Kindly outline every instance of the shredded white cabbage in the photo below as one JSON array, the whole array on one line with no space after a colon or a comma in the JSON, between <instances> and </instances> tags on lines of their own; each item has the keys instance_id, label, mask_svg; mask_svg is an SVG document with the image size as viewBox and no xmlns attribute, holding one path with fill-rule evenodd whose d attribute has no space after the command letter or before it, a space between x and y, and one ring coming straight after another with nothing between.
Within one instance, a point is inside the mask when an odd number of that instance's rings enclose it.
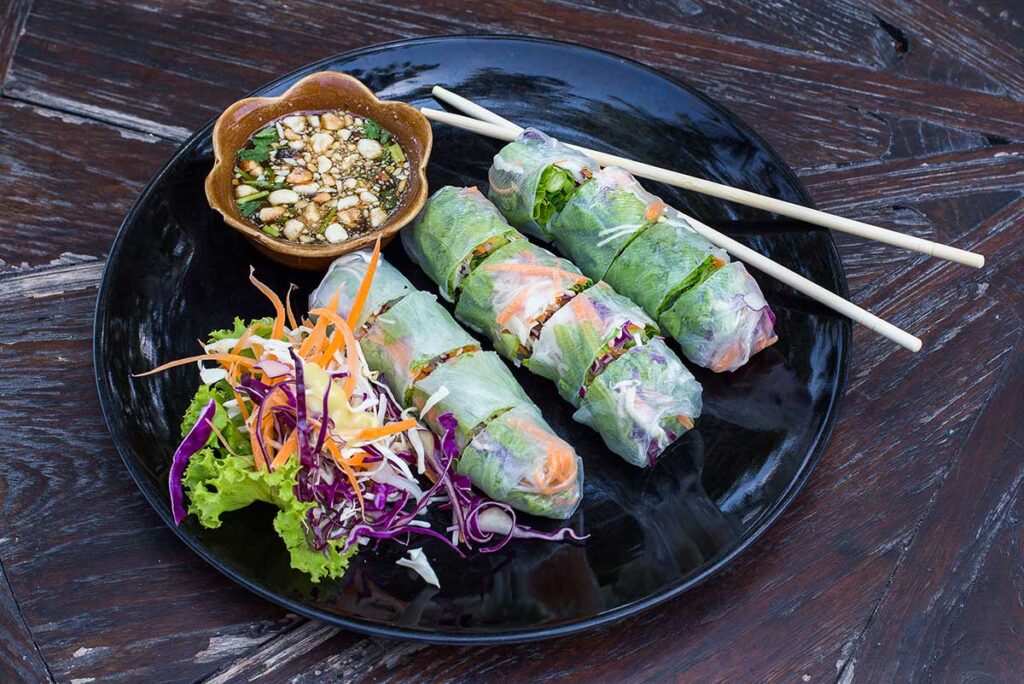
<instances>
[{"instance_id":1,"label":"shredded white cabbage","mask_svg":"<svg viewBox=\"0 0 1024 684\"><path fill-rule=\"evenodd\" d=\"M432 408L438 403L447 397L450 393L449 389L446 386L442 385L439 389L430 396L424 404L420 412L421 417L427 415Z\"/></svg>"},{"instance_id":2,"label":"shredded white cabbage","mask_svg":"<svg viewBox=\"0 0 1024 684\"><path fill-rule=\"evenodd\" d=\"M399 559L395 564L411 569L422 577L427 583L439 588L441 587L437 576L430 564L429 561L421 548L410 549L408 553L408 558Z\"/></svg>"}]
</instances>

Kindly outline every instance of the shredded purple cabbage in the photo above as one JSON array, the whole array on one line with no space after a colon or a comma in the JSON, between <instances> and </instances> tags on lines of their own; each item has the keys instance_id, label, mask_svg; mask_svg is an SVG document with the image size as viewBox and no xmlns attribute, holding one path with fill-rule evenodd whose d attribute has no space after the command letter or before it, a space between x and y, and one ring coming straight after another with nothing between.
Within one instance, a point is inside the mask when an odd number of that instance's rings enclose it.
<instances>
[{"instance_id":1,"label":"shredded purple cabbage","mask_svg":"<svg viewBox=\"0 0 1024 684\"><path fill-rule=\"evenodd\" d=\"M216 402L211 398L199 415L197 421L182 441L173 455L168 481L171 501L172 514L176 525L180 525L188 515L183 503L182 481L190 458L204 446L212 433L212 419L216 411Z\"/></svg>"}]
</instances>

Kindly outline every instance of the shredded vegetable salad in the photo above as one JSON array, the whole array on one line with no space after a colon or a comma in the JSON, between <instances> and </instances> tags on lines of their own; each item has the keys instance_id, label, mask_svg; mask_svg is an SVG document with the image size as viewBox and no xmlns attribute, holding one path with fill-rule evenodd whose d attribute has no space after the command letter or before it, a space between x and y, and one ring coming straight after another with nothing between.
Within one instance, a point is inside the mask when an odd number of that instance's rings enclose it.
<instances>
[{"instance_id":1,"label":"shredded vegetable salad","mask_svg":"<svg viewBox=\"0 0 1024 684\"><path fill-rule=\"evenodd\" d=\"M169 479L172 513L178 525L191 513L206 527L220 527L222 514L262 500L280 508L273 525L289 550L293 567L309 574L312 581L340 577L359 547L388 539L407 546L417 539L434 538L462 557L465 551L494 552L516 537L555 540L583 539L569 528L543 533L519 523L511 506L480 496L453 466L460 456L455 437L457 423L450 413L438 417L439 436L421 425L412 408L402 411L387 387L367 368L351 322L358 321L374 270L371 265L347 320L335 313L337 297L328 306L310 311L311 319L296 320L287 297L284 301L251 274L250 281L273 305L275 317L246 321L235 319L233 329L212 332L200 355L168 363L141 376L196 363L202 382L182 422L183 440L173 456ZM432 584L440 584L422 549L415 548L399 562Z\"/></svg>"}]
</instances>

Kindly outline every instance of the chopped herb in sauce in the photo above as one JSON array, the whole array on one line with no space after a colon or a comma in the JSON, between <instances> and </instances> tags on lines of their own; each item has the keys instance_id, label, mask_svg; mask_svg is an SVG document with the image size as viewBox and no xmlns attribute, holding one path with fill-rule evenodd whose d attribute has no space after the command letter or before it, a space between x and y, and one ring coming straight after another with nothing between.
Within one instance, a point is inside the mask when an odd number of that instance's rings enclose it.
<instances>
[{"instance_id":1,"label":"chopped herb in sauce","mask_svg":"<svg viewBox=\"0 0 1024 684\"><path fill-rule=\"evenodd\" d=\"M408 186L410 167L406 154L395 138L375 120L338 110L288 115L253 134L247 146L237 151L232 182L239 212L269 235L306 244L337 243L369 233L384 223L401 201Z\"/></svg>"}]
</instances>

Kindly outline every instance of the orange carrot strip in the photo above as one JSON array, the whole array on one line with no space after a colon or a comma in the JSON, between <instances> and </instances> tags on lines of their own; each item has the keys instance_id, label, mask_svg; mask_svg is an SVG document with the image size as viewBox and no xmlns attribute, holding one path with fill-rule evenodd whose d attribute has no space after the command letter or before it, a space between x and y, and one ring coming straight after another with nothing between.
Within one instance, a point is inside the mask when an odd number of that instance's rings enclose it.
<instances>
[{"instance_id":1,"label":"orange carrot strip","mask_svg":"<svg viewBox=\"0 0 1024 684\"><path fill-rule=\"evenodd\" d=\"M583 297L578 296L571 299L570 303L580 323L589 323L598 328L598 318L592 305Z\"/></svg>"},{"instance_id":2,"label":"orange carrot strip","mask_svg":"<svg viewBox=\"0 0 1024 684\"><path fill-rule=\"evenodd\" d=\"M272 469L276 470L285 464L291 455L296 451L297 445L297 432L293 430L291 434L287 439L278 452L271 465Z\"/></svg>"},{"instance_id":3,"label":"orange carrot strip","mask_svg":"<svg viewBox=\"0 0 1024 684\"><path fill-rule=\"evenodd\" d=\"M352 330L346 321L332 310L319 308L310 311L311 314L321 316L321 320L326 319L335 325L335 333L340 332L347 346L346 361L348 374L343 383L343 389L346 400L350 397L355 388L357 378L360 368L357 345Z\"/></svg>"},{"instance_id":4,"label":"orange carrot strip","mask_svg":"<svg viewBox=\"0 0 1024 684\"><path fill-rule=\"evenodd\" d=\"M321 317L317 322L312 331L303 342L299 350L299 355L305 358L308 358L313 348L319 345L325 334L328 321ZM333 312L335 311L340 297L341 289L339 288L331 298L326 308Z\"/></svg>"},{"instance_id":5,"label":"orange carrot strip","mask_svg":"<svg viewBox=\"0 0 1024 684\"><path fill-rule=\"evenodd\" d=\"M528 290L524 288L519 290L507 306L502 311L498 313L495 319L498 324L502 325L510 319L517 311L521 309L525 300L529 294Z\"/></svg>"},{"instance_id":6,"label":"orange carrot strip","mask_svg":"<svg viewBox=\"0 0 1024 684\"><path fill-rule=\"evenodd\" d=\"M267 467L262 454L259 444L256 430L254 424L256 420L251 420L249 426L250 444L255 464L257 470L266 470ZM253 414L254 419L256 414Z\"/></svg>"},{"instance_id":7,"label":"orange carrot strip","mask_svg":"<svg viewBox=\"0 0 1024 684\"><path fill-rule=\"evenodd\" d=\"M252 329L248 327L238 339L236 343L232 348L230 353L234 354L238 354L243 348L245 344L252 335Z\"/></svg>"},{"instance_id":8,"label":"orange carrot strip","mask_svg":"<svg viewBox=\"0 0 1024 684\"><path fill-rule=\"evenodd\" d=\"M359 502L361 511L365 517L365 511L363 498L356 480L355 474L351 467L346 461L335 444L332 439L326 439L324 443L327 447L335 461L340 465L345 472Z\"/></svg>"},{"instance_id":9,"label":"orange carrot strip","mask_svg":"<svg viewBox=\"0 0 1024 684\"><path fill-rule=\"evenodd\" d=\"M158 373L171 368L192 363L203 360L209 360L221 362L223 364L234 363L251 368L257 361L239 355L224 353L213 353L193 356L166 363L151 370L143 373L134 374L133 377L142 377Z\"/></svg>"},{"instance_id":10,"label":"orange carrot strip","mask_svg":"<svg viewBox=\"0 0 1024 684\"><path fill-rule=\"evenodd\" d=\"M568 446L558 438L542 430L527 421L519 420L509 420L509 425L535 437L546 446L546 458L544 464L546 471L538 465L534 475L538 489L542 494L549 495L567 488L576 477L578 465Z\"/></svg>"},{"instance_id":11,"label":"orange carrot strip","mask_svg":"<svg viewBox=\"0 0 1024 684\"><path fill-rule=\"evenodd\" d=\"M272 334L272 339L280 339L283 335L285 320L285 309L279 297L267 286L256 278L254 274L254 268L250 266L250 280L255 287L269 299L274 307L276 316Z\"/></svg>"},{"instance_id":12,"label":"orange carrot strip","mask_svg":"<svg viewBox=\"0 0 1024 684\"><path fill-rule=\"evenodd\" d=\"M486 264L482 267L487 271L498 272L511 272L523 275L542 275L556 277L565 277L577 282L587 280L584 276L570 272L560 268L547 266L513 263L498 263L496 264Z\"/></svg>"},{"instance_id":13,"label":"orange carrot strip","mask_svg":"<svg viewBox=\"0 0 1024 684\"><path fill-rule=\"evenodd\" d=\"M348 325L354 329L364 306L372 283L379 258L381 243L379 236L375 243L374 249L365 274L354 299L348 317Z\"/></svg>"},{"instance_id":14,"label":"orange carrot strip","mask_svg":"<svg viewBox=\"0 0 1024 684\"><path fill-rule=\"evenodd\" d=\"M405 431L416 427L418 424L416 418L409 418L405 420L379 427L369 428L365 428L357 434L355 440L370 440L389 435Z\"/></svg>"},{"instance_id":15,"label":"orange carrot strip","mask_svg":"<svg viewBox=\"0 0 1024 684\"><path fill-rule=\"evenodd\" d=\"M297 289L296 285L292 283L287 291L285 301L285 305L288 323L290 327L294 330L298 327L297 321L292 309L290 301L290 296L293 290Z\"/></svg>"},{"instance_id":16,"label":"orange carrot strip","mask_svg":"<svg viewBox=\"0 0 1024 684\"><path fill-rule=\"evenodd\" d=\"M649 205L645 212L645 219L648 221L653 221L659 217L667 205L662 199L657 199Z\"/></svg>"}]
</instances>

